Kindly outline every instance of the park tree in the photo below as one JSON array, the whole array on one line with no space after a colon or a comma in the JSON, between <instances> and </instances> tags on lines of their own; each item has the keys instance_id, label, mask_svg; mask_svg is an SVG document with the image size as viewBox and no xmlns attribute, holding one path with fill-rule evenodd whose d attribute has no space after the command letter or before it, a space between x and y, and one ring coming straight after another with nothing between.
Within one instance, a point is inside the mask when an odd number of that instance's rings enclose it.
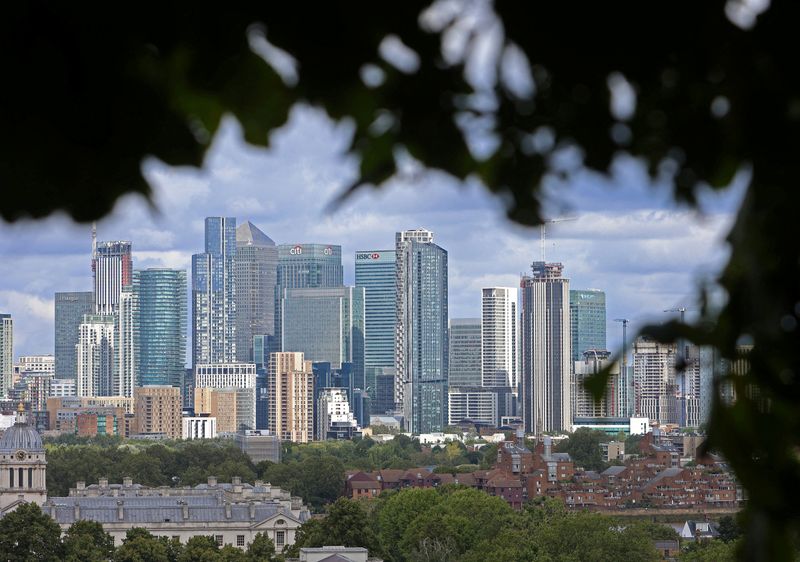
<instances>
[{"instance_id":1,"label":"park tree","mask_svg":"<svg viewBox=\"0 0 800 562\"><path fill-rule=\"evenodd\" d=\"M794 23L800 15L799 3L722 0L657 3L627 0L613 3L559 2L507 2L492 11L482 2L440 2L432 8L410 1L386 7L369 2L225 4L203 9L187 2L138 4L112 10L82 3L13 3L0 24L0 54L7 85L0 94L4 128L0 185L11 186L0 200L0 215L9 220L63 210L80 221L99 219L123 193L151 193L141 171L143 158L154 157L170 165L199 166L225 114L239 120L246 141L266 146L270 132L285 123L291 107L298 101L322 107L334 119L349 119L353 132L349 153L360 161L359 176L343 193L362 185L383 186L409 156L429 169L478 180L506 203L508 218L526 226L540 223L544 207L557 207L559 189L581 172L610 175L616 163L635 158L655 182L670 185L675 199L694 206L703 190L727 187L738 174L749 186L729 235L731 254L713 287L700 289L701 318L691 326L674 322L644 330L659 341L689 341L714 348L719 358L738 365L716 379L735 388L738 400L727 404L715 393L707 443L724 454L749 492L748 549L757 560L791 557L791 540L800 511L800 460L795 453L800 442L800 357L798 353L800 285L800 233L794 185L800 176L800 75L796 67ZM589 384L597 395L606 387L606 372ZM745 361L740 350L743 343L751 344Z\"/></svg>"},{"instance_id":2,"label":"park tree","mask_svg":"<svg viewBox=\"0 0 800 562\"><path fill-rule=\"evenodd\" d=\"M579 428L570 435L568 439L558 444L557 451L562 452L569 453L576 466L580 466L588 470L601 471L605 469L607 465L603 458L600 446L601 442L608 440L606 435L601 432L587 428Z\"/></svg>"},{"instance_id":3,"label":"park tree","mask_svg":"<svg viewBox=\"0 0 800 562\"><path fill-rule=\"evenodd\" d=\"M113 557L113 562L177 562L170 559L170 552L165 544L144 528L132 528L126 532L126 536L122 543L115 551Z\"/></svg>"},{"instance_id":4,"label":"park tree","mask_svg":"<svg viewBox=\"0 0 800 562\"><path fill-rule=\"evenodd\" d=\"M414 519L425 513L441 501L441 495L433 489L415 488L392 494L382 493L378 510L379 537L385 554L390 562L399 562L402 558L400 547L400 542L406 529Z\"/></svg>"},{"instance_id":5,"label":"park tree","mask_svg":"<svg viewBox=\"0 0 800 562\"><path fill-rule=\"evenodd\" d=\"M64 559L68 562L98 562L110 560L114 552L114 542L112 537L105 531L100 523L87 520L78 520L67 529L63 539L64 551Z\"/></svg>"},{"instance_id":6,"label":"park tree","mask_svg":"<svg viewBox=\"0 0 800 562\"><path fill-rule=\"evenodd\" d=\"M247 554L247 562L272 562L275 558L275 546L272 540L265 534L261 532L256 534L253 540L248 546L246 554Z\"/></svg>"},{"instance_id":7,"label":"park tree","mask_svg":"<svg viewBox=\"0 0 800 562\"><path fill-rule=\"evenodd\" d=\"M37 503L23 503L10 512L0 518L0 560L12 562L21 562L31 560L46 562L56 562L62 559L63 553L63 546L61 540L61 531L57 523L48 515L43 512Z\"/></svg>"}]
</instances>

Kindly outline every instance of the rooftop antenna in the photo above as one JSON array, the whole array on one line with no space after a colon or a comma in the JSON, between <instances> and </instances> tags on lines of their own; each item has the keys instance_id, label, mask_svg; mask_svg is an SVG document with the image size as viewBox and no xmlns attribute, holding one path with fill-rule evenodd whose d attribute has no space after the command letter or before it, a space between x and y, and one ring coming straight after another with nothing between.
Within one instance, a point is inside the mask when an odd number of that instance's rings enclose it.
<instances>
[{"instance_id":1,"label":"rooftop antenna","mask_svg":"<svg viewBox=\"0 0 800 562\"><path fill-rule=\"evenodd\" d=\"M577 220L577 217L564 217L562 218L548 219L543 221L540 226L541 243L541 261L546 263L546 225L551 224Z\"/></svg>"},{"instance_id":2,"label":"rooftop antenna","mask_svg":"<svg viewBox=\"0 0 800 562\"><path fill-rule=\"evenodd\" d=\"M96 221L93 221L91 234L92 240L92 255L91 253L92 259L91 266L93 273L95 270L95 266L97 254L97 234Z\"/></svg>"}]
</instances>

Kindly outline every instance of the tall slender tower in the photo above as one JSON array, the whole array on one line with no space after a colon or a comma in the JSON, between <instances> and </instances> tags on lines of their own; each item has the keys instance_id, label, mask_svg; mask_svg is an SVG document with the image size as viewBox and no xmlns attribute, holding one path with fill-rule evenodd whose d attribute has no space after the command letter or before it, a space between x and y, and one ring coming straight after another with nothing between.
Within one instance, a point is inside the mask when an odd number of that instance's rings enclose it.
<instances>
[{"instance_id":1,"label":"tall slender tower","mask_svg":"<svg viewBox=\"0 0 800 562\"><path fill-rule=\"evenodd\" d=\"M518 289L514 287L491 287L482 289L482 320L481 324L482 365L481 374L483 387L517 387L519 378L519 357L518 342L519 336L518 319L519 315L518 300Z\"/></svg>"},{"instance_id":2,"label":"tall slender tower","mask_svg":"<svg viewBox=\"0 0 800 562\"><path fill-rule=\"evenodd\" d=\"M205 252L192 256L192 273L193 365L199 364L233 362L236 358L236 320L235 287L236 219L229 217L207 217L205 221Z\"/></svg>"},{"instance_id":3,"label":"tall slender tower","mask_svg":"<svg viewBox=\"0 0 800 562\"><path fill-rule=\"evenodd\" d=\"M398 403L402 404L406 431L417 433L440 431L447 424L448 345L448 256L447 251L433 243L433 233L427 230L399 231L396 236L397 292L396 370L398 381Z\"/></svg>"},{"instance_id":4,"label":"tall slender tower","mask_svg":"<svg viewBox=\"0 0 800 562\"><path fill-rule=\"evenodd\" d=\"M275 337L275 295L277 279L278 250L273 240L249 221L236 227L235 295L236 307L236 340L238 360L246 362L254 361L253 346L254 336L264 336Z\"/></svg>"},{"instance_id":5,"label":"tall slender tower","mask_svg":"<svg viewBox=\"0 0 800 562\"><path fill-rule=\"evenodd\" d=\"M135 284L138 290L139 302L139 348L141 352L138 366L139 370L139 380L136 384L142 386L155 385L182 386L185 375L185 365L187 318L187 275L185 270L179 270L163 268L151 268L135 271Z\"/></svg>"},{"instance_id":6,"label":"tall slender tower","mask_svg":"<svg viewBox=\"0 0 800 562\"><path fill-rule=\"evenodd\" d=\"M571 354L569 299L569 280L562 276L563 265L558 263L532 262L532 276L523 276L521 280L522 298L522 371L521 382L524 426L527 431L538 434L550 431L568 431L572 422L570 366Z\"/></svg>"},{"instance_id":7,"label":"tall slender tower","mask_svg":"<svg viewBox=\"0 0 800 562\"><path fill-rule=\"evenodd\" d=\"M93 230L93 252L92 267L94 279L94 314L113 314L117 312L123 288L132 285L132 246L130 241L118 241L96 242L95 234Z\"/></svg>"},{"instance_id":8,"label":"tall slender tower","mask_svg":"<svg viewBox=\"0 0 800 562\"><path fill-rule=\"evenodd\" d=\"M581 361L586 351L593 350L602 351L606 350L606 297L605 292L594 289L588 290L570 290L570 315L572 343L571 347L572 361Z\"/></svg>"},{"instance_id":9,"label":"tall slender tower","mask_svg":"<svg viewBox=\"0 0 800 562\"><path fill-rule=\"evenodd\" d=\"M4 397L7 396L8 389L12 386L13 368L13 321L10 314L0 314L0 384L2 384L2 388L0 388L0 396Z\"/></svg>"}]
</instances>

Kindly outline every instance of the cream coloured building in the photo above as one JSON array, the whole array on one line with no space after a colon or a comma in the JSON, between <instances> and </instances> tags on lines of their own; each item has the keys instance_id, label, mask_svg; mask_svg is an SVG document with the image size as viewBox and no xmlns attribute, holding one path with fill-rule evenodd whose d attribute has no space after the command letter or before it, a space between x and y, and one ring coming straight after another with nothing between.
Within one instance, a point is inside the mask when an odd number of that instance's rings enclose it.
<instances>
[{"instance_id":1,"label":"cream coloured building","mask_svg":"<svg viewBox=\"0 0 800 562\"><path fill-rule=\"evenodd\" d=\"M278 352L271 355L268 377L267 381L270 399L268 412L269 426L280 439L297 443L304 443L313 439L313 417L314 387L311 361L306 361L302 352Z\"/></svg>"}]
</instances>

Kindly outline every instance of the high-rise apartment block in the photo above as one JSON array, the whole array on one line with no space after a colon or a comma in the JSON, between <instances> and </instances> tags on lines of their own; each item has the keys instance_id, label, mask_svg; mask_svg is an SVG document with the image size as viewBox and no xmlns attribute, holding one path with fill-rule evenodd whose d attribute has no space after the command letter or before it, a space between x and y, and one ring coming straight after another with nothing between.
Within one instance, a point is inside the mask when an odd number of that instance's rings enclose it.
<instances>
[{"instance_id":1,"label":"high-rise apartment block","mask_svg":"<svg viewBox=\"0 0 800 562\"><path fill-rule=\"evenodd\" d=\"M282 334L281 348L286 351L303 352L306 359L315 362L329 362L334 369L338 369L346 362L352 364L353 386L364 389L364 336L365 330L364 287L341 287L284 289L281 300Z\"/></svg>"},{"instance_id":2,"label":"high-rise apartment block","mask_svg":"<svg viewBox=\"0 0 800 562\"><path fill-rule=\"evenodd\" d=\"M252 388L220 388L196 387L194 395L194 411L196 415L206 415L216 420L216 431L223 433L235 433L241 430L253 429L256 423Z\"/></svg>"},{"instance_id":3,"label":"high-rise apartment block","mask_svg":"<svg viewBox=\"0 0 800 562\"><path fill-rule=\"evenodd\" d=\"M75 378L77 362L76 355L76 346L78 342L79 326L83 319L83 315L94 313L94 292L56 292L55 298L55 377L61 379Z\"/></svg>"},{"instance_id":4,"label":"high-rise apartment block","mask_svg":"<svg viewBox=\"0 0 800 562\"><path fill-rule=\"evenodd\" d=\"M572 342L572 361L581 361L585 351L590 350L606 351L606 297L604 291L594 290L570 290L569 296L570 315Z\"/></svg>"},{"instance_id":5,"label":"high-rise apartment block","mask_svg":"<svg viewBox=\"0 0 800 562\"><path fill-rule=\"evenodd\" d=\"M364 357L365 387L368 391L374 408L377 398L377 376L390 370L394 373L395 361L395 334L397 318L396 252L392 250L368 250L355 252L355 287L363 287L365 292L365 332ZM388 409L393 409L394 398L392 395Z\"/></svg>"},{"instance_id":6,"label":"high-rise apartment block","mask_svg":"<svg viewBox=\"0 0 800 562\"><path fill-rule=\"evenodd\" d=\"M676 348L675 344L663 344L644 337L640 337L634 342L633 355L634 400L636 416L649 418L653 422L661 424L679 424L679 417L678 398L679 388L675 370Z\"/></svg>"},{"instance_id":7,"label":"high-rise apartment block","mask_svg":"<svg viewBox=\"0 0 800 562\"><path fill-rule=\"evenodd\" d=\"M433 243L433 233L424 229L396 232L397 310L396 351L395 360L398 382L396 402L402 404L406 431L417 433L441 431L447 422L447 393L449 361L448 342L448 258L447 251Z\"/></svg>"},{"instance_id":8,"label":"high-rise apartment block","mask_svg":"<svg viewBox=\"0 0 800 562\"><path fill-rule=\"evenodd\" d=\"M13 320L10 314L0 314L0 384L2 384L2 388L0 388L0 396L5 397L9 389L13 384Z\"/></svg>"},{"instance_id":9,"label":"high-rise apartment block","mask_svg":"<svg viewBox=\"0 0 800 562\"><path fill-rule=\"evenodd\" d=\"M115 345L115 359L111 383L110 395L121 396L133 396L133 389L139 382L139 362L140 358L139 343L139 296L136 283L123 287L117 311L114 315Z\"/></svg>"},{"instance_id":10,"label":"high-rise apartment block","mask_svg":"<svg viewBox=\"0 0 800 562\"><path fill-rule=\"evenodd\" d=\"M618 362L612 364L610 359L611 353L607 351L599 351L592 349L584 352L582 360L574 362L574 387L573 391L574 401L573 411L575 419L582 418L627 417L627 412L623 411L620 387L622 383L620 372L620 366ZM584 386L584 382L589 378L611 365L611 375L608 380L605 393L601 400L596 400Z\"/></svg>"},{"instance_id":11,"label":"high-rise apartment block","mask_svg":"<svg viewBox=\"0 0 800 562\"><path fill-rule=\"evenodd\" d=\"M79 327L78 343L76 345L76 366L77 370L76 385L76 392L78 397L91 396L111 396L114 370L116 341L115 332L115 321L113 315L92 315L85 315Z\"/></svg>"},{"instance_id":12,"label":"high-rise apartment block","mask_svg":"<svg viewBox=\"0 0 800 562\"><path fill-rule=\"evenodd\" d=\"M185 270L180 270L161 268L152 268L135 271L134 278L138 293L139 314L138 319L138 343L140 352L138 364L139 379L137 385L166 385L180 387L183 383L185 375L187 317L187 275Z\"/></svg>"},{"instance_id":13,"label":"high-rise apartment block","mask_svg":"<svg viewBox=\"0 0 800 562\"><path fill-rule=\"evenodd\" d=\"M511 387L516 389L519 381L519 318L518 287L490 287L482 289L481 313L481 327L482 365L481 374L483 387Z\"/></svg>"},{"instance_id":14,"label":"high-rise apartment block","mask_svg":"<svg viewBox=\"0 0 800 562\"><path fill-rule=\"evenodd\" d=\"M235 258L236 250L236 219L229 217L207 217L205 221L205 252L192 256L192 273L193 365L212 363L228 363L236 360Z\"/></svg>"},{"instance_id":15,"label":"high-rise apartment block","mask_svg":"<svg viewBox=\"0 0 800 562\"><path fill-rule=\"evenodd\" d=\"M521 341L522 369L521 381L523 420L526 431L537 434L553 431L566 431L570 429L572 421L571 351L569 297L569 279L562 277L563 265L558 263L532 262L532 275L521 278L522 300Z\"/></svg>"},{"instance_id":16,"label":"high-rise apartment block","mask_svg":"<svg viewBox=\"0 0 800 562\"><path fill-rule=\"evenodd\" d=\"M275 242L249 221L238 226L236 231L235 286L237 356L239 361L250 362L255 361L253 349L254 337L275 336L275 303L277 279L278 250Z\"/></svg>"},{"instance_id":17,"label":"high-rise apartment block","mask_svg":"<svg viewBox=\"0 0 800 562\"><path fill-rule=\"evenodd\" d=\"M314 429L314 390L312 362L305 360L303 353L297 352L278 352L271 355L268 378L269 408L269 427L280 439L297 443L304 443L313 439Z\"/></svg>"},{"instance_id":18,"label":"high-rise apartment block","mask_svg":"<svg viewBox=\"0 0 800 562\"><path fill-rule=\"evenodd\" d=\"M448 369L448 383L449 387L481 386L481 318L454 318L449 320Z\"/></svg>"},{"instance_id":19,"label":"high-rise apartment block","mask_svg":"<svg viewBox=\"0 0 800 562\"><path fill-rule=\"evenodd\" d=\"M136 387L134 392L135 422L136 433L141 434L163 433L169 439L180 439L182 434L181 393L179 388L165 385L153 385L149 386Z\"/></svg>"},{"instance_id":20,"label":"high-rise apartment block","mask_svg":"<svg viewBox=\"0 0 800 562\"><path fill-rule=\"evenodd\" d=\"M256 388L257 380L256 367L254 363L243 363L234 362L226 363L199 364L195 366L195 413L207 413L217 418L217 428L220 432L232 430L237 431L242 428L251 429L256 428ZM221 392L216 394L216 401L223 400L218 409L206 410L212 406L199 405L198 396L203 400L201 389L213 389L229 391L226 396ZM230 424L226 421L225 414L228 418L236 421ZM202 409L197 410L198 406Z\"/></svg>"},{"instance_id":21,"label":"high-rise apartment block","mask_svg":"<svg viewBox=\"0 0 800 562\"><path fill-rule=\"evenodd\" d=\"M132 284L133 276L131 242L127 241L106 241L93 244L92 268L94 280L94 314L113 314L117 312L123 288Z\"/></svg>"}]
</instances>

